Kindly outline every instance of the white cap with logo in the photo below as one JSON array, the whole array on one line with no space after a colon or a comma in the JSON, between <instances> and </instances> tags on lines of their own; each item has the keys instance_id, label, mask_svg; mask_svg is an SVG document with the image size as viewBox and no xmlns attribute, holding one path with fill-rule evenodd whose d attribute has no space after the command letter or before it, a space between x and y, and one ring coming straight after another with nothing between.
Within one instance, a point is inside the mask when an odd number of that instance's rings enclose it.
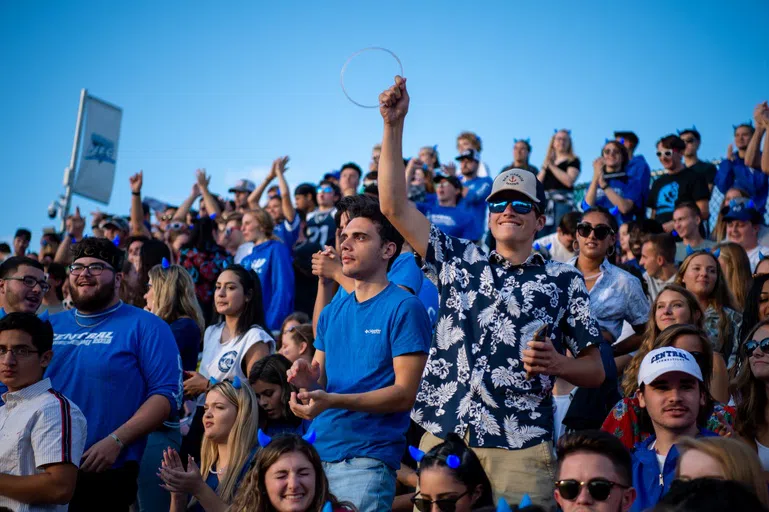
<instances>
[{"instance_id":1,"label":"white cap with logo","mask_svg":"<svg viewBox=\"0 0 769 512\"><path fill-rule=\"evenodd\" d=\"M502 172L494 179L492 189L487 199L487 202L495 202L498 195L504 192L517 192L531 199L538 207L542 211L546 202L544 187L535 174L529 170L513 168Z\"/></svg>"},{"instance_id":2,"label":"white cap with logo","mask_svg":"<svg viewBox=\"0 0 769 512\"><path fill-rule=\"evenodd\" d=\"M673 372L682 372L690 375L702 382L703 378L701 370L693 355L687 351L673 347L663 347L651 351L643 358L638 375L638 385L644 384L649 385L656 379L662 375Z\"/></svg>"}]
</instances>

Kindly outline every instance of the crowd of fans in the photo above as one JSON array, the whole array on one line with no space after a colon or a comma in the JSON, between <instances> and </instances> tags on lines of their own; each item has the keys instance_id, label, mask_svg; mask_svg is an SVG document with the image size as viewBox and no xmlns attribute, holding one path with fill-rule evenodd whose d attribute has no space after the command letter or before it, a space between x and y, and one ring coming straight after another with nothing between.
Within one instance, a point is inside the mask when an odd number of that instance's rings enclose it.
<instances>
[{"instance_id":1,"label":"crowd of fans","mask_svg":"<svg viewBox=\"0 0 769 512\"><path fill-rule=\"evenodd\" d=\"M769 183L769 151L760 151L769 130L769 105L757 105L751 122L734 126L734 140L718 165L698 159L701 134L693 127L660 137L655 148L663 171L652 173L632 131L616 131L593 162L588 186L576 185L583 169L569 130L555 130L540 168L529 164L530 139L514 139L512 161L495 176L481 159L482 139L470 131L458 135L456 163L441 163L436 146L423 146L415 157L404 159L402 136L409 103L405 78L379 96L384 128L366 172L353 162L291 190L287 181L289 157L278 157L261 184L242 179L225 196L212 193L206 171L198 170L188 198L176 206L142 196L143 172L130 176L130 215L92 213L89 233L79 208L67 219L65 232L43 231L38 252L31 249L32 233L19 228L11 247L0 243L0 510L243 511L529 510L662 511L769 509L769 261L769 229L764 224Z\"/></svg>"}]
</instances>

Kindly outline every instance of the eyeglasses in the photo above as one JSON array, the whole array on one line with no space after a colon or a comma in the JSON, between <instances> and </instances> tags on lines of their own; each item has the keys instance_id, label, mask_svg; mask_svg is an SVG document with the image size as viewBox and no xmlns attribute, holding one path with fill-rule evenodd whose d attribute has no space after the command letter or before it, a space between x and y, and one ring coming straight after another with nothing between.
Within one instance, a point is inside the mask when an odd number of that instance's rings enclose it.
<instances>
[{"instance_id":1,"label":"eyeglasses","mask_svg":"<svg viewBox=\"0 0 769 512\"><path fill-rule=\"evenodd\" d=\"M670 157L673 155L673 151L671 150L666 150L662 151L657 151L656 153L657 157L665 156L666 157Z\"/></svg>"},{"instance_id":2,"label":"eyeglasses","mask_svg":"<svg viewBox=\"0 0 769 512\"><path fill-rule=\"evenodd\" d=\"M188 225L178 221L168 224L166 228L167 231L179 231L188 229Z\"/></svg>"},{"instance_id":3,"label":"eyeglasses","mask_svg":"<svg viewBox=\"0 0 769 512\"><path fill-rule=\"evenodd\" d=\"M692 144L694 143L696 139L692 138L682 138L682 141L686 143L687 144Z\"/></svg>"},{"instance_id":4,"label":"eyeglasses","mask_svg":"<svg viewBox=\"0 0 769 512\"><path fill-rule=\"evenodd\" d=\"M160 220L165 221L169 221L173 219L173 215L171 214L168 214L160 216Z\"/></svg>"},{"instance_id":5,"label":"eyeglasses","mask_svg":"<svg viewBox=\"0 0 769 512\"><path fill-rule=\"evenodd\" d=\"M89 274L93 276L98 276L102 274L104 270L115 272L115 269L99 263L94 263L89 265L73 264L69 266L70 274L75 276L79 276L86 270L88 270Z\"/></svg>"},{"instance_id":6,"label":"eyeglasses","mask_svg":"<svg viewBox=\"0 0 769 512\"><path fill-rule=\"evenodd\" d=\"M594 234L595 238L600 241L605 240L609 235L613 235L614 231L611 227L604 224L600 224L596 226L592 226L591 224L587 223L581 223L577 225L577 232L580 236L584 238L588 238L592 232Z\"/></svg>"},{"instance_id":7,"label":"eyeglasses","mask_svg":"<svg viewBox=\"0 0 769 512\"><path fill-rule=\"evenodd\" d=\"M571 501L576 499L581 491L582 487L587 487L589 493L592 498L597 501L605 501L611 493L613 487L628 488L628 486L600 478L596 478L586 482L581 482L573 479L556 481L555 485L559 492L562 498Z\"/></svg>"},{"instance_id":8,"label":"eyeglasses","mask_svg":"<svg viewBox=\"0 0 769 512\"><path fill-rule=\"evenodd\" d=\"M743 347L744 353L746 357L751 357L756 349L759 348L763 354L769 354L769 338L765 338L759 342L760 341L755 340L750 340L746 342Z\"/></svg>"},{"instance_id":9,"label":"eyeglasses","mask_svg":"<svg viewBox=\"0 0 769 512\"><path fill-rule=\"evenodd\" d=\"M622 153L618 150L614 149L604 149L602 153L605 156L609 156L613 155L616 156L620 156L621 154Z\"/></svg>"},{"instance_id":10,"label":"eyeglasses","mask_svg":"<svg viewBox=\"0 0 769 512\"><path fill-rule=\"evenodd\" d=\"M37 285L39 285L43 293L47 293L52 286L43 280L38 280L31 276L24 276L22 277L7 277L2 279L8 281L8 280L21 281L25 286L29 288L33 288Z\"/></svg>"},{"instance_id":11,"label":"eyeglasses","mask_svg":"<svg viewBox=\"0 0 769 512\"><path fill-rule=\"evenodd\" d=\"M421 512L431 512L433 504L437 505L439 510L442 512L454 512L456 509L456 503L470 492L467 491L456 497L452 498L446 498L432 501L422 498L412 497L411 500L415 507Z\"/></svg>"},{"instance_id":12,"label":"eyeglasses","mask_svg":"<svg viewBox=\"0 0 769 512\"><path fill-rule=\"evenodd\" d=\"M509 204L515 213L525 215L532 211L534 207L533 203L519 200L515 200L513 201L507 201L493 202L489 203L489 211L493 213L503 213Z\"/></svg>"},{"instance_id":13,"label":"eyeglasses","mask_svg":"<svg viewBox=\"0 0 769 512\"><path fill-rule=\"evenodd\" d=\"M0 346L0 359L6 356L8 352L11 352L15 358L24 358L28 357L32 354L39 353L39 351L30 348L25 346L21 346L13 347L9 348L4 346Z\"/></svg>"},{"instance_id":14,"label":"eyeglasses","mask_svg":"<svg viewBox=\"0 0 769 512\"><path fill-rule=\"evenodd\" d=\"M318 193L333 193L334 191L333 187L329 186L325 186L321 187L318 187L316 191Z\"/></svg>"}]
</instances>

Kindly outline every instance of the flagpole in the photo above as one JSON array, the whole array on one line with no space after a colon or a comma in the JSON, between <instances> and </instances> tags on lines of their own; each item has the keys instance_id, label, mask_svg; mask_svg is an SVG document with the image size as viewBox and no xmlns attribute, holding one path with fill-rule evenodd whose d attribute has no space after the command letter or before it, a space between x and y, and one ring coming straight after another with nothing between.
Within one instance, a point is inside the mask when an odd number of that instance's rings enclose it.
<instances>
[{"instance_id":1,"label":"flagpole","mask_svg":"<svg viewBox=\"0 0 769 512\"><path fill-rule=\"evenodd\" d=\"M63 201L63 207L61 211L61 222L60 229L62 233L66 230L66 220L69 215L69 211L71 206L72 188L74 183L75 173L75 168L78 157L80 144L82 121L87 95L87 89L83 88L81 92L74 140L70 163L66 169L64 179L65 193Z\"/></svg>"}]
</instances>

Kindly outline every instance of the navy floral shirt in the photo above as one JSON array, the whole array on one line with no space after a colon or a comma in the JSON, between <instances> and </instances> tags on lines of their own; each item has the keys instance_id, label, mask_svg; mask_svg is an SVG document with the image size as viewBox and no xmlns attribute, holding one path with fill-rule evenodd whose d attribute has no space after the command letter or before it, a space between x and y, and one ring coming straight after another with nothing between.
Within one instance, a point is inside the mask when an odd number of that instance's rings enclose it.
<instances>
[{"instance_id":1,"label":"navy floral shirt","mask_svg":"<svg viewBox=\"0 0 769 512\"><path fill-rule=\"evenodd\" d=\"M576 356L586 347L600 343L598 326L591 316L589 297L582 275L572 266L543 259L540 254L534 253L521 265L514 265L494 251L488 256L471 242L448 236L432 225L423 269L440 290L440 308L432 345L411 418L432 434L442 438L452 431L464 437L468 430L470 446L512 449L527 448L552 439L553 422L552 389L555 377L542 375L527 380L522 361L522 352L538 329L547 323L555 347L562 354L568 349Z\"/></svg>"}]
</instances>

